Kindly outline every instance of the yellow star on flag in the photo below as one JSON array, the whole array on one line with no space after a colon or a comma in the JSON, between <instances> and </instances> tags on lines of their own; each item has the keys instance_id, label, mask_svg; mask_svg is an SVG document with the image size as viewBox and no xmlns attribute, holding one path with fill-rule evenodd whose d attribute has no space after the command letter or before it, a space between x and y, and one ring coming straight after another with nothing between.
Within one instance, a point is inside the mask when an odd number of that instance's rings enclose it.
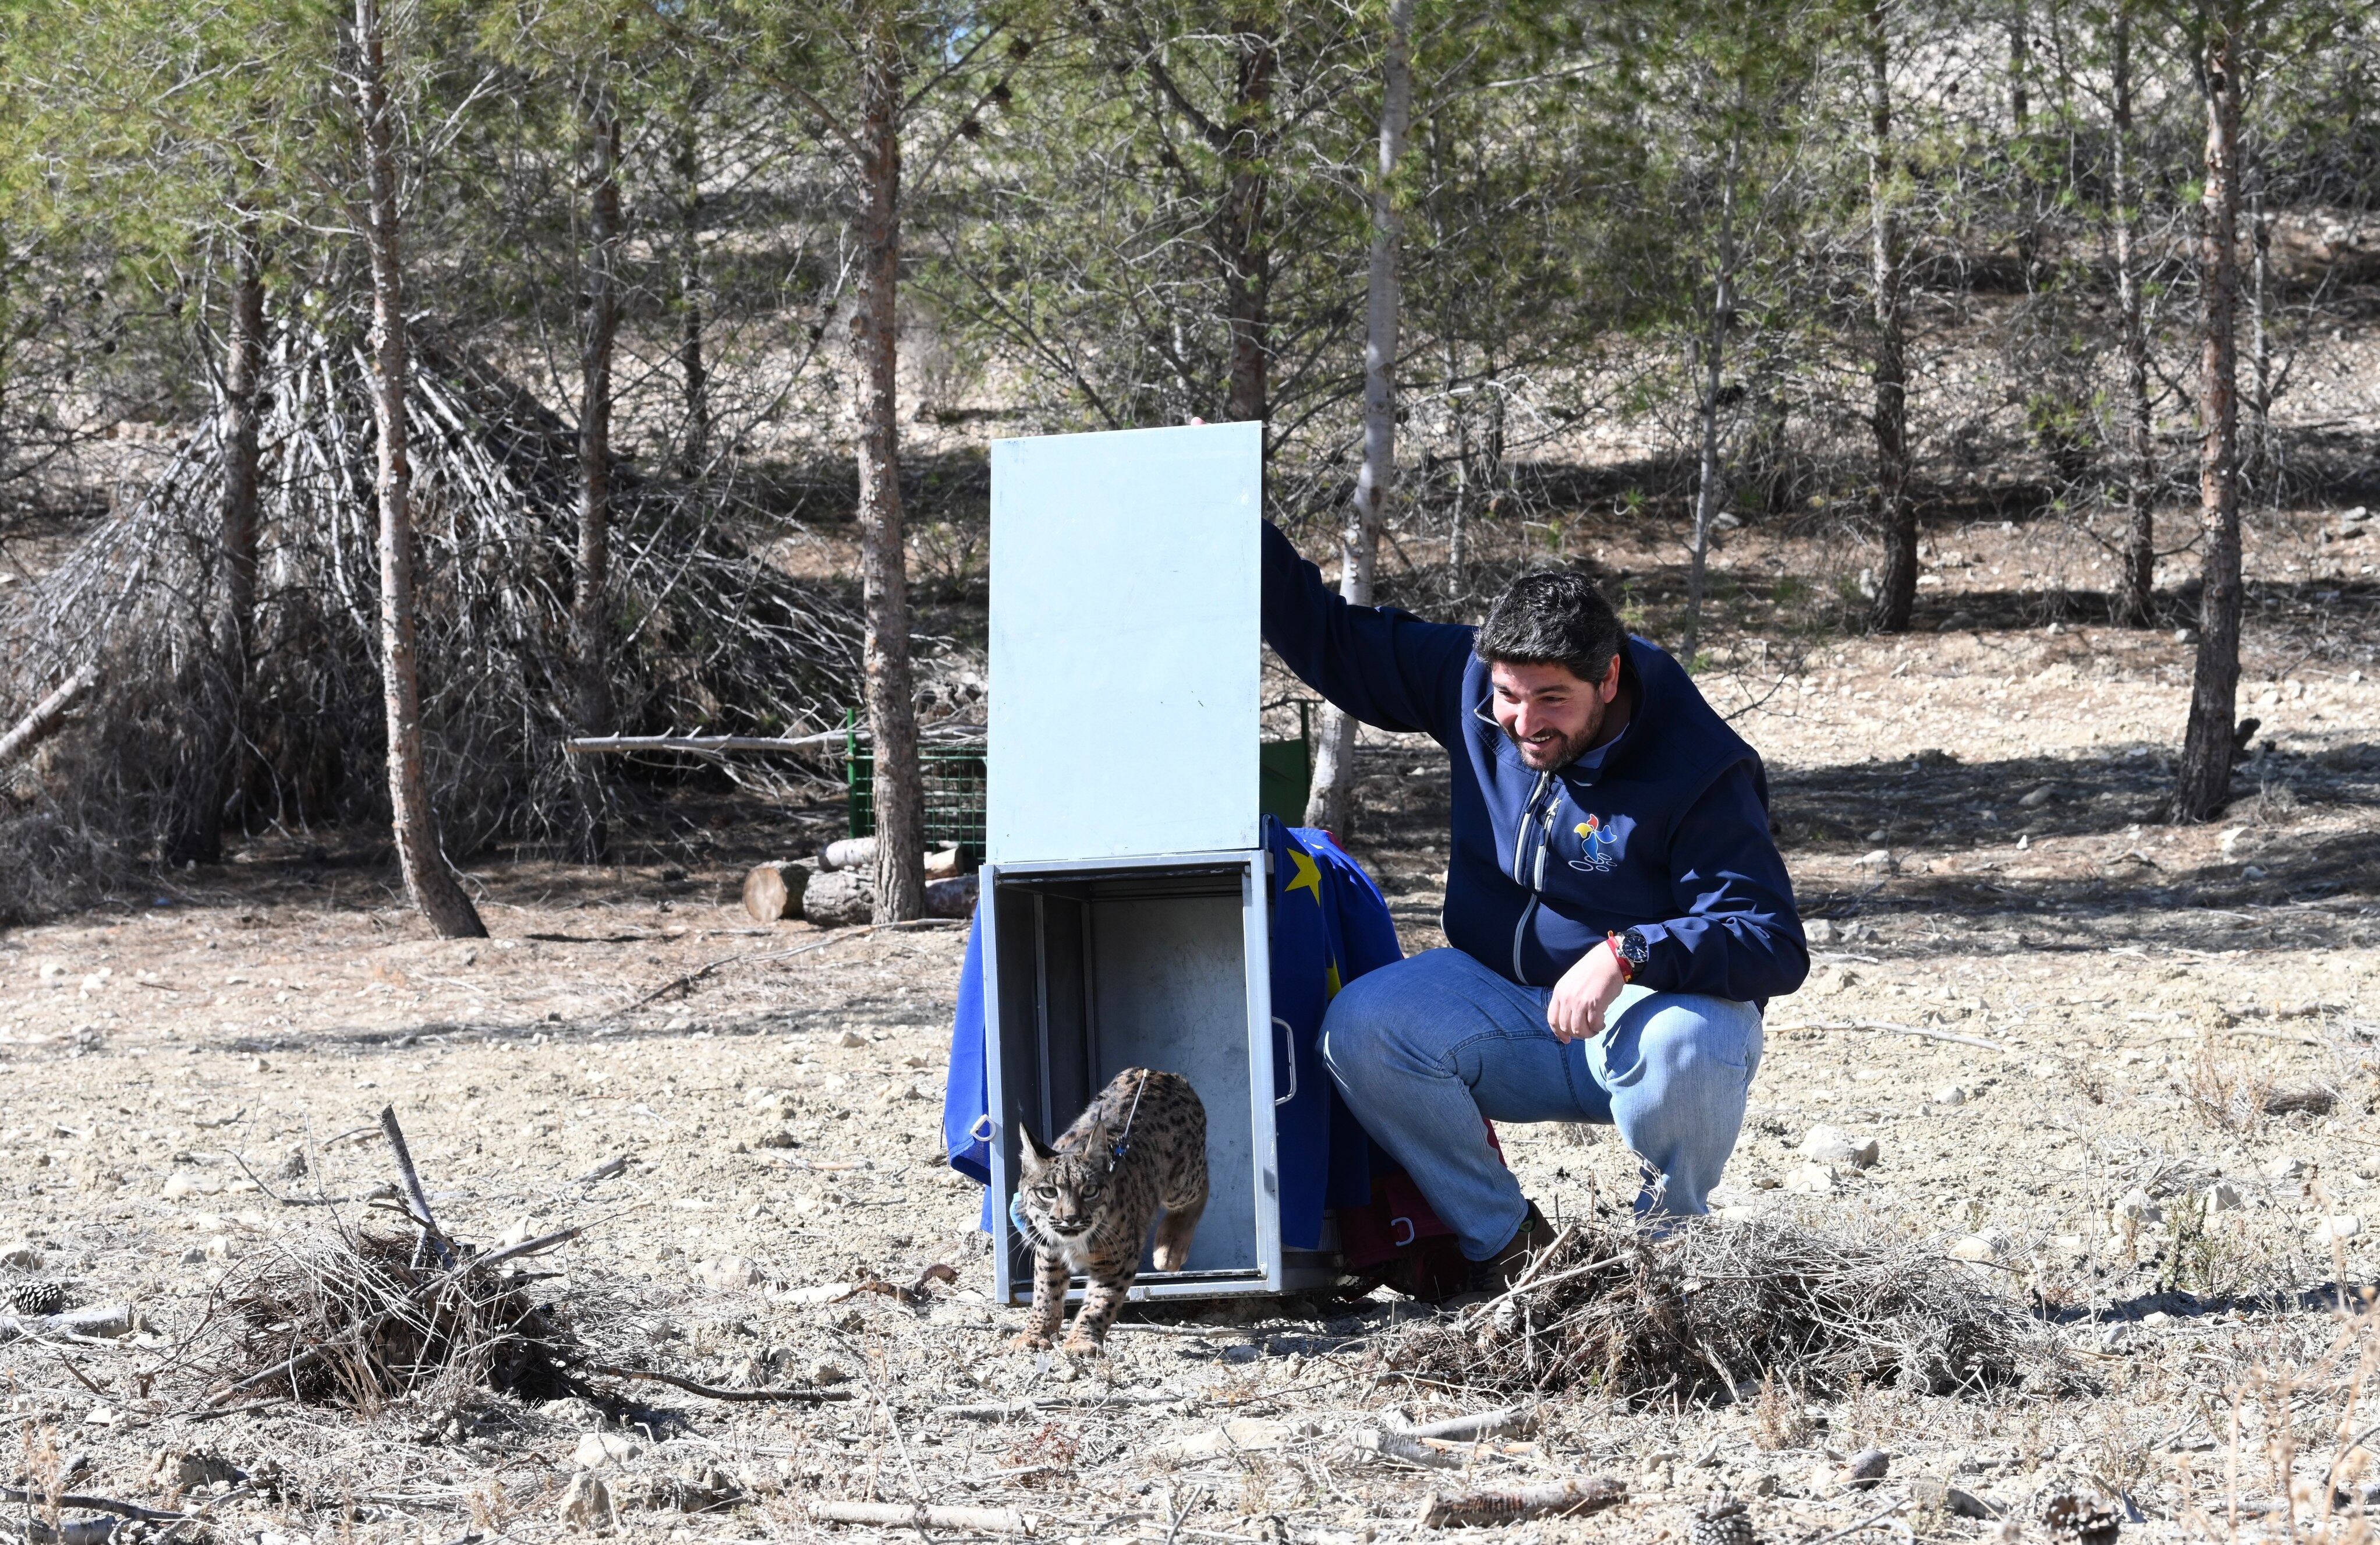
<instances>
[{"instance_id":1,"label":"yellow star on flag","mask_svg":"<svg viewBox=\"0 0 2380 1545\"><path fill-rule=\"evenodd\" d=\"M1288 853L1295 871L1295 877L1283 888L1283 896L1301 889L1311 890L1318 908L1322 904L1319 868L1308 854L1293 847Z\"/></svg>"}]
</instances>

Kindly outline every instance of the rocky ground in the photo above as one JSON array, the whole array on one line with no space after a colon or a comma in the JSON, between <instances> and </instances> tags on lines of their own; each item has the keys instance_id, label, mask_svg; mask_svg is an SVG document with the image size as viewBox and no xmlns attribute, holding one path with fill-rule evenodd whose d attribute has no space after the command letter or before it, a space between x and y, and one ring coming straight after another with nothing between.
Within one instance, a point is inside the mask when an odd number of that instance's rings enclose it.
<instances>
[{"instance_id":1,"label":"rocky ground","mask_svg":"<svg viewBox=\"0 0 2380 1545\"><path fill-rule=\"evenodd\" d=\"M1726 1212L1906 1237L1993 1283L2067 1344L2095 1393L2013 1386L1970 1396L1863 1388L1711 1407L1567 1392L1524 1434L1427 1471L1378 1456L1368 1434L1497 1403L1399 1377L1382 1352L1420 1311L1402 1303L1238 1305L1145 1315L1091 1368L1008 1351L1021 1310L992 1302L977 1189L941 1163L938 1103L963 933L946 923L873 931L754 926L735 898L747 862L816 849L836 814L680 800L646 863L598 870L510 863L473 874L493 938L470 944L428 939L382 870L336 851L269 845L83 916L0 934L0 1274L136 1308L132 1335L23 1336L0 1348L19 1470L82 1494L204 1510L218 1539L544 1539L585 1526L722 1539L814 1537L840 1504L873 1501L991 1509L956 1532L1183 1541L1404 1538L1431 1491L1595 1475L1626 1482L1628 1501L1592 1517L1515 1525L1512 1539L1679 1539L1714 1488L1746 1497L1762 1539L1989 1535L1988 1513L2078 1474L2129 1500L2142 1535L2351 1539L2336 1506L2380 1480L2366 1451L2380 1334L2340 1311L2380 1276L2380 694L2366 644L2375 586L2351 566L2273 572L2242 696L2265 723L2228 820L2194 829L2155 821L2187 693L2188 643L2024 612L2022 537L1984 529L1928 564L1931 632L1900 641L1848 639L1798 623L1807 592L1769 580L1755 541L1734 552L1704 681L1768 760L1779 827L1817 948L1811 985L1772 1006L1753 1115L1719 1199ZM636 1382L625 1405L446 1393L353 1412L264 1401L222 1414L200 1404L224 1351L219 1290L347 1226L398 1232L377 1114L397 1111L437 1215L456 1236L488 1243L582 1226L529 1280L606 1361L730 1388L826 1387L832 1403L726 1402ZM1427 744L1378 736L1363 748L1365 822L1350 844L1387 890L1409 950L1431 946L1443 854L1443 765ZM1512 1163L1550 1213L1617 1193L1629 1170L1607 1131L1508 1130ZM1891 1455L1873 1490L1840 1478L1867 1448Z\"/></svg>"}]
</instances>

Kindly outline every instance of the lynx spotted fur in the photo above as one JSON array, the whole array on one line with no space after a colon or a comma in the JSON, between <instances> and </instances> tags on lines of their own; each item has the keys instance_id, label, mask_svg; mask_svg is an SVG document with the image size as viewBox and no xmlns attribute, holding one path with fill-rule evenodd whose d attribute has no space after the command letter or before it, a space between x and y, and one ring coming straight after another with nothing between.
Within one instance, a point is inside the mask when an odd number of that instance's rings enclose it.
<instances>
[{"instance_id":1,"label":"lynx spotted fur","mask_svg":"<svg viewBox=\"0 0 2380 1545\"><path fill-rule=\"evenodd\" d=\"M1026 1130L1020 1158L1020 1186L1013 1214L1034 1250L1037 1265L1030 1327L1015 1340L1024 1349L1048 1350L1062 1324L1070 1276L1078 1271L1089 1279L1085 1299L1062 1349L1076 1355L1097 1355L1136 1275L1143 1244L1160 1208L1165 1215L1153 1245L1153 1263L1159 1271L1181 1269L1208 1194L1205 1108L1192 1085L1179 1075L1133 1067L1118 1075L1050 1149Z\"/></svg>"}]
</instances>

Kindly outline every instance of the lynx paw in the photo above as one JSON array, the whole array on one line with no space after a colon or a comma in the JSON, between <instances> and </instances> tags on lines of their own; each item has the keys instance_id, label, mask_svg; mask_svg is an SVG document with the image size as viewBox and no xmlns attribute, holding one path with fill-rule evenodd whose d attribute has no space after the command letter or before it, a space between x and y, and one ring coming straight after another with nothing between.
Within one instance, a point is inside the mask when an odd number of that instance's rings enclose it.
<instances>
[{"instance_id":1,"label":"lynx paw","mask_svg":"<svg viewBox=\"0 0 2380 1545\"><path fill-rule=\"evenodd\" d=\"M1023 1352L1046 1352L1052 1348L1053 1343L1048 1335L1038 1331L1026 1331L1017 1334L1011 1339L1009 1345L1012 1350Z\"/></svg>"},{"instance_id":2,"label":"lynx paw","mask_svg":"<svg viewBox=\"0 0 2380 1545\"><path fill-rule=\"evenodd\" d=\"M1157 1271L1169 1272L1182 1270L1186 1262L1187 1246L1175 1247L1160 1241L1152 1249L1152 1265Z\"/></svg>"},{"instance_id":3,"label":"lynx paw","mask_svg":"<svg viewBox=\"0 0 2380 1545\"><path fill-rule=\"evenodd\" d=\"M1095 1358L1103 1356L1103 1338L1078 1331L1068 1335L1062 1344L1062 1350L1072 1356L1086 1358Z\"/></svg>"}]
</instances>

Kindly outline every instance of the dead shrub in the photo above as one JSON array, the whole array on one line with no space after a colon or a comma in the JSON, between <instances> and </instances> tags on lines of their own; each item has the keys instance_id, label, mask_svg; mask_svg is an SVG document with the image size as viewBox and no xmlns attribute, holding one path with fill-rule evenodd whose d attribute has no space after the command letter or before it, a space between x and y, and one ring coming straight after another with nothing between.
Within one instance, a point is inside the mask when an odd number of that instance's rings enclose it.
<instances>
[{"instance_id":1,"label":"dead shrub","mask_svg":"<svg viewBox=\"0 0 2380 1545\"><path fill-rule=\"evenodd\" d=\"M338 1235L299 1249L276 1252L224 1290L226 1338L222 1371L236 1380L274 1371L278 1375L259 1386L306 1403L374 1410L391 1400L413 1395L449 1400L483 1389L534 1400L593 1393L572 1372L583 1356L574 1336L550 1308L535 1303L522 1280L497 1268L467 1264L451 1272L420 1255L414 1238L357 1233Z\"/></svg>"},{"instance_id":2,"label":"dead shrub","mask_svg":"<svg viewBox=\"0 0 2380 1545\"><path fill-rule=\"evenodd\" d=\"M1633 1219L1570 1224L1516 1288L1461 1314L1417 1324L1387 1343L1381 1353L1390 1367L1451 1384L1518 1393L1580 1386L1631 1399L1727 1397L1762 1378L1791 1389L1834 1393L1887 1382L1932 1393L1973 1392L2022 1382L2061 1388L2077 1383L2058 1343L2014 1299L1944 1255L1938 1244L1909 1240L1875 1223L1860 1233L1825 1233L1784 1220L1678 1219L1666 1235L1641 1229Z\"/></svg>"},{"instance_id":3,"label":"dead shrub","mask_svg":"<svg viewBox=\"0 0 2380 1545\"><path fill-rule=\"evenodd\" d=\"M2268 1112L2275 1088L2252 1060L2223 1051L2210 1035L2201 1037L2183 1079L2183 1093L2192 1112L2216 1129L2244 1135L2257 1130Z\"/></svg>"}]
</instances>

